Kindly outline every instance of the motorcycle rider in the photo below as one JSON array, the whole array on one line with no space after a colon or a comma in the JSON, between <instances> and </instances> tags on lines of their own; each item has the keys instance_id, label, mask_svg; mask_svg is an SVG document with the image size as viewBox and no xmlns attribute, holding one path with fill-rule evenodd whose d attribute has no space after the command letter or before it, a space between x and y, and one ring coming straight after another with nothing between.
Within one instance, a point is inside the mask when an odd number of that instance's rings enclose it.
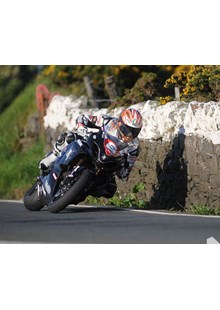
<instances>
[{"instance_id":1,"label":"motorcycle rider","mask_svg":"<svg viewBox=\"0 0 220 310\"><path fill-rule=\"evenodd\" d=\"M50 168L61 152L68 144L77 139L77 135L85 138L88 132L88 128L99 129L101 128L106 135L114 142L117 147L117 151L125 158L125 163L124 167L117 171L116 176L123 181L127 180L139 154L139 140L137 137L142 127L142 117L139 111L133 108L127 108L121 112L118 118L115 118L108 115L96 116L84 114L77 117L76 122L76 132L68 131L60 135L54 145L53 151L39 162L39 167L43 175L46 174L50 171ZM92 196L99 197L103 196L110 199L115 193L117 188L114 175L104 175L97 185L97 189L93 187L91 194Z\"/></svg>"}]
</instances>

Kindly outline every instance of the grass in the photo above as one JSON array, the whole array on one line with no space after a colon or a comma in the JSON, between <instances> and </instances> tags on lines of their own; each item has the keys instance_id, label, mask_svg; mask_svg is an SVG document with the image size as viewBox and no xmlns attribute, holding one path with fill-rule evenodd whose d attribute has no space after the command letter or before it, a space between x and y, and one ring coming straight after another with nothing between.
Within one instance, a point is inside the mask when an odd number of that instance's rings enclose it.
<instances>
[{"instance_id":1,"label":"grass","mask_svg":"<svg viewBox=\"0 0 220 310\"><path fill-rule=\"evenodd\" d=\"M27 123L28 116L37 111L37 108L35 98L35 89L39 82L35 81L25 88L25 89L0 116L0 133L1 131L0 142L0 198L13 199L18 199L22 198L24 192L31 184L34 177L38 172L37 163L43 155L43 142L40 140L28 146L28 147L25 151L21 151L20 140L24 135L24 130Z\"/></svg>"},{"instance_id":2,"label":"grass","mask_svg":"<svg viewBox=\"0 0 220 310\"><path fill-rule=\"evenodd\" d=\"M0 197L7 199L21 199L24 193L30 186L33 182L34 179L39 173L37 165L38 161L42 158L43 154L43 145L42 141L38 141L37 143L31 146L24 152L19 152L12 155L9 160L10 164L5 160L1 163L0 168L0 173L1 177L0 182Z\"/></svg>"},{"instance_id":3,"label":"grass","mask_svg":"<svg viewBox=\"0 0 220 310\"><path fill-rule=\"evenodd\" d=\"M201 215L213 215L220 216L220 208L212 208L205 205L199 204L197 205L191 206L186 209L186 212L189 213Z\"/></svg>"}]
</instances>

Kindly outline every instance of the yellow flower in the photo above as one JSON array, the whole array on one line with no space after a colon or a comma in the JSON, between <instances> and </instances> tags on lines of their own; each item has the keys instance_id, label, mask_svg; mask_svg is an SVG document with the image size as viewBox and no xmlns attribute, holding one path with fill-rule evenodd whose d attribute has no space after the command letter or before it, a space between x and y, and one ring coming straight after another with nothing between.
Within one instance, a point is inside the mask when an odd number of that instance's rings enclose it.
<instances>
[{"instance_id":1,"label":"yellow flower","mask_svg":"<svg viewBox=\"0 0 220 310\"><path fill-rule=\"evenodd\" d=\"M44 69L43 74L46 76L48 76L54 73L56 66L57 65L52 65L48 66L48 67Z\"/></svg>"},{"instance_id":2,"label":"yellow flower","mask_svg":"<svg viewBox=\"0 0 220 310\"><path fill-rule=\"evenodd\" d=\"M169 96L165 96L167 97L160 97L160 104L164 105L168 102L172 100L173 98Z\"/></svg>"},{"instance_id":3,"label":"yellow flower","mask_svg":"<svg viewBox=\"0 0 220 310\"><path fill-rule=\"evenodd\" d=\"M63 79L61 78L66 78L68 75L68 73L64 71L59 71L57 75L58 78Z\"/></svg>"}]
</instances>

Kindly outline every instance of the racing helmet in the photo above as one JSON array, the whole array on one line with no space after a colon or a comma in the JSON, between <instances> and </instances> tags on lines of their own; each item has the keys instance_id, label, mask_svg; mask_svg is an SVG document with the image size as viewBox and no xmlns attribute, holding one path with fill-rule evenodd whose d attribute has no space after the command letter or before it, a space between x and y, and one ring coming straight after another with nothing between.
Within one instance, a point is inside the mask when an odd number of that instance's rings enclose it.
<instances>
[{"instance_id":1,"label":"racing helmet","mask_svg":"<svg viewBox=\"0 0 220 310\"><path fill-rule=\"evenodd\" d=\"M122 111L118 119L118 125L119 131L122 136L129 137L133 139L137 137L142 127L143 123L142 117L139 111L133 108L129 108Z\"/></svg>"}]
</instances>

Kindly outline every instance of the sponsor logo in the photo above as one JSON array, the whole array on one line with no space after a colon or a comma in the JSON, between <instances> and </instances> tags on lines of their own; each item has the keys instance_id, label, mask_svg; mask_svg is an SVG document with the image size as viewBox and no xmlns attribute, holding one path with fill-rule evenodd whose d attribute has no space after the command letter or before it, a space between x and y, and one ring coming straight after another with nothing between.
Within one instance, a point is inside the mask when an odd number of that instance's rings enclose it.
<instances>
[{"instance_id":1,"label":"sponsor logo","mask_svg":"<svg viewBox=\"0 0 220 310\"><path fill-rule=\"evenodd\" d=\"M116 144L112 141L107 139L105 142L104 147L105 147L105 151L106 155L111 156L119 155L118 154L118 148Z\"/></svg>"}]
</instances>

